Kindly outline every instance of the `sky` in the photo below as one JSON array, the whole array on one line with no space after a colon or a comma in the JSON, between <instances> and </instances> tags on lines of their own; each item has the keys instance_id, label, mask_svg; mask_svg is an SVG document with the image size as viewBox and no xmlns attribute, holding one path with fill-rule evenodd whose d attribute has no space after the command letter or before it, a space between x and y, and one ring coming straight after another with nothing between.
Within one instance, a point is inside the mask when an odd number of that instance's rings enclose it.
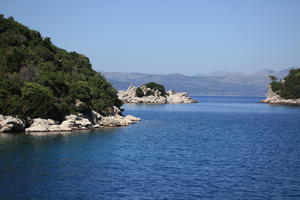
<instances>
[{"instance_id":1,"label":"sky","mask_svg":"<svg viewBox=\"0 0 300 200\"><path fill-rule=\"evenodd\" d=\"M137 72L158 74L181 73L188 75L206 73L213 71L254 72L264 69L279 70L290 67L300 67L300 0L105 0L6 0L0 0L0 12L6 17L12 16L18 21L32 29L38 30L45 37L50 37L53 44L70 51L76 51L89 57L94 69L98 71L113 72Z\"/></svg>"}]
</instances>

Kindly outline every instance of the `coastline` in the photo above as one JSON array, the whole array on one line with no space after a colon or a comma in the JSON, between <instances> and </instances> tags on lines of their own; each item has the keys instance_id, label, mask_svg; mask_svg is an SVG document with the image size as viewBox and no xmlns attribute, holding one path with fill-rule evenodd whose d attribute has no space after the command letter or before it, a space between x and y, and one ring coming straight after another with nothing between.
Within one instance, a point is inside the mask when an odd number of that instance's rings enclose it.
<instances>
[{"instance_id":1,"label":"coastline","mask_svg":"<svg viewBox=\"0 0 300 200\"><path fill-rule=\"evenodd\" d=\"M141 119L132 115L122 116L121 113L116 113L115 115L107 116L102 116L98 113L92 110L92 115L88 116L81 113L79 113L76 115L70 115L66 116L64 121L60 122L50 119L45 119L39 118L23 120L15 117L10 116L6 116L0 115L0 133L20 133L34 135L42 135L60 133L68 133L76 131L83 131L92 130L100 128L108 128L128 126L136 123L142 120Z\"/></svg>"},{"instance_id":2,"label":"coastline","mask_svg":"<svg viewBox=\"0 0 300 200\"><path fill-rule=\"evenodd\" d=\"M263 103L276 104L281 105L279 104L284 105L289 105L300 106L300 99L285 99L281 97L280 96L280 95L273 91L271 87L269 85L269 87L266 99L265 99L259 102Z\"/></svg>"}]
</instances>

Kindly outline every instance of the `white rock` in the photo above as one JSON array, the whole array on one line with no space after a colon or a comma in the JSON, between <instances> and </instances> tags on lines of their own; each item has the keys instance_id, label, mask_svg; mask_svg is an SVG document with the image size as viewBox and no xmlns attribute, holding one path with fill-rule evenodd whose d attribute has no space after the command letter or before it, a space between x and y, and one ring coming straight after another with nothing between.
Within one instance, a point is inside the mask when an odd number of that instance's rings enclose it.
<instances>
[{"instance_id":1,"label":"white rock","mask_svg":"<svg viewBox=\"0 0 300 200\"><path fill-rule=\"evenodd\" d=\"M103 126L110 127L127 126L137 122L138 121L142 120L141 119L133 116L131 115L129 115L125 117L119 115L115 115L113 116L103 117L103 119L101 121L101 125Z\"/></svg>"},{"instance_id":2,"label":"white rock","mask_svg":"<svg viewBox=\"0 0 300 200\"><path fill-rule=\"evenodd\" d=\"M92 121L94 124L98 124L102 118L103 116L97 112L92 110L92 119L93 117Z\"/></svg>"},{"instance_id":3,"label":"white rock","mask_svg":"<svg viewBox=\"0 0 300 200\"><path fill-rule=\"evenodd\" d=\"M127 119L128 119L135 122L136 121L141 121L141 119L137 117L131 115L127 115L126 118Z\"/></svg>"},{"instance_id":4,"label":"white rock","mask_svg":"<svg viewBox=\"0 0 300 200\"><path fill-rule=\"evenodd\" d=\"M0 114L0 123L5 120L5 116L4 116Z\"/></svg>"},{"instance_id":5,"label":"white rock","mask_svg":"<svg viewBox=\"0 0 300 200\"><path fill-rule=\"evenodd\" d=\"M167 99L168 103L178 103L182 104L197 103L197 101L192 99L188 94L184 92L178 93L176 93L176 92L172 90L167 92L168 96L167 94Z\"/></svg>"},{"instance_id":6,"label":"white rock","mask_svg":"<svg viewBox=\"0 0 300 200\"><path fill-rule=\"evenodd\" d=\"M114 115L121 115L122 113L122 111L118 108L115 106L113 106L113 111Z\"/></svg>"},{"instance_id":7,"label":"white rock","mask_svg":"<svg viewBox=\"0 0 300 200\"><path fill-rule=\"evenodd\" d=\"M0 128L0 132L7 133L17 132L21 132L24 131L25 127L25 126L24 122L20 119L8 116L6 117L1 115Z\"/></svg>"},{"instance_id":8,"label":"white rock","mask_svg":"<svg viewBox=\"0 0 300 200\"><path fill-rule=\"evenodd\" d=\"M23 121L19 119L7 116L0 115L0 132L17 132L24 131L28 134L39 135L43 135L48 132L55 133L66 132L70 132L74 130L85 130L94 128L98 128L102 126L111 127L127 126L131 124L135 123L141 119L128 114L126 117L119 115L110 116L104 117L94 111L92 113L92 121L87 118L83 115L79 113L78 115L70 115L66 116L64 122L60 123L51 119L45 119L39 118L33 119L30 127L25 130L25 125Z\"/></svg>"},{"instance_id":9,"label":"white rock","mask_svg":"<svg viewBox=\"0 0 300 200\"><path fill-rule=\"evenodd\" d=\"M35 125L31 125L28 129L27 127L26 132L46 132L50 130L47 128L50 128L39 124Z\"/></svg>"},{"instance_id":10,"label":"white rock","mask_svg":"<svg viewBox=\"0 0 300 200\"><path fill-rule=\"evenodd\" d=\"M30 127L26 129L26 132L45 132L50 131L51 128L49 127L57 125L58 122L53 121L55 120L49 119L36 118L32 120L34 121L33 122Z\"/></svg>"}]
</instances>

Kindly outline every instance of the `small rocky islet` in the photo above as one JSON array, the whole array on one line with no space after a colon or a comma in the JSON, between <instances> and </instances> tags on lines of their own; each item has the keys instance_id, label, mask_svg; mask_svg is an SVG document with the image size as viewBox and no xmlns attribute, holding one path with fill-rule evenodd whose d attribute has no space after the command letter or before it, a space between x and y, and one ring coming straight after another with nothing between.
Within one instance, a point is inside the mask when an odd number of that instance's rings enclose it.
<instances>
[{"instance_id":1,"label":"small rocky islet","mask_svg":"<svg viewBox=\"0 0 300 200\"><path fill-rule=\"evenodd\" d=\"M135 103L156 104L168 104L172 103L177 104L184 104L197 103L198 101L193 99L185 92L177 92L173 90L165 91L165 90L164 86L153 82L150 82L139 87L131 86L126 90L124 90L118 91L118 98L124 103Z\"/></svg>"}]
</instances>

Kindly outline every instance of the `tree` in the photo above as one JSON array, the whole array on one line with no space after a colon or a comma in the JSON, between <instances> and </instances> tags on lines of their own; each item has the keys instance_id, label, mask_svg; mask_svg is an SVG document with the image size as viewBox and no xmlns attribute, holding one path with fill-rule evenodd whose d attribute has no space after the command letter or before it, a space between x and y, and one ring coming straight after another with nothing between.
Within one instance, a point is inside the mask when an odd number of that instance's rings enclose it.
<instances>
[{"instance_id":1,"label":"tree","mask_svg":"<svg viewBox=\"0 0 300 200\"><path fill-rule=\"evenodd\" d=\"M76 52L69 52L52 44L50 38L43 38L38 31L32 30L25 26L15 21L12 17L7 19L2 15L0 15L0 114L11 115L60 119L65 115L75 112L74 106L77 98L88 105L90 110L94 110L105 115L110 115L113 111L113 106L121 107L122 103L117 96L117 92L112 86L101 74L93 70L89 58Z\"/></svg>"},{"instance_id":2,"label":"tree","mask_svg":"<svg viewBox=\"0 0 300 200\"><path fill-rule=\"evenodd\" d=\"M54 102L54 98L50 90L47 88L43 86L36 83L26 82L21 90L22 90L22 99L24 103L23 112L24 116L30 116L34 118L39 117L44 118L53 117L53 116L57 110L55 107Z\"/></svg>"},{"instance_id":3,"label":"tree","mask_svg":"<svg viewBox=\"0 0 300 200\"><path fill-rule=\"evenodd\" d=\"M160 91L162 96L166 95L166 92L164 86L160 84L154 82L150 82L146 84L143 84L148 88L153 89L151 90L156 90Z\"/></svg>"},{"instance_id":4,"label":"tree","mask_svg":"<svg viewBox=\"0 0 300 200\"><path fill-rule=\"evenodd\" d=\"M136 96L139 97L143 97L144 96L144 92L143 91L139 86L136 90Z\"/></svg>"},{"instance_id":5,"label":"tree","mask_svg":"<svg viewBox=\"0 0 300 200\"><path fill-rule=\"evenodd\" d=\"M296 99L300 98L300 69L293 69L295 70L290 70L290 71L287 77L284 78L284 82L280 91L280 96L286 99Z\"/></svg>"},{"instance_id":6,"label":"tree","mask_svg":"<svg viewBox=\"0 0 300 200\"><path fill-rule=\"evenodd\" d=\"M269 75L269 79L270 78L272 82L275 81L277 81L277 77L273 76L274 75Z\"/></svg>"},{"instance_id":7,"label":"tree","mask_svg":"<svg viewBox=\"0 0 300 200\"><path fill-rule=\"evenodd\" d=\"M148 96L154 95L154 92L151 90L147 90L145 95Z\"/></svg>"},{"instance_id":8,"label":"tree","mask_svg":"<svg viewBox=\"0 0 300 200\"><path fill-rule=\"evenodd\" d=\"M71 85L70 93L73 98L74 99L78 99L86 103L88 103L90 101L91 97L91 88L90 88L88 83L83 81L78 81Z\"/></svg>"}]
</instances>

